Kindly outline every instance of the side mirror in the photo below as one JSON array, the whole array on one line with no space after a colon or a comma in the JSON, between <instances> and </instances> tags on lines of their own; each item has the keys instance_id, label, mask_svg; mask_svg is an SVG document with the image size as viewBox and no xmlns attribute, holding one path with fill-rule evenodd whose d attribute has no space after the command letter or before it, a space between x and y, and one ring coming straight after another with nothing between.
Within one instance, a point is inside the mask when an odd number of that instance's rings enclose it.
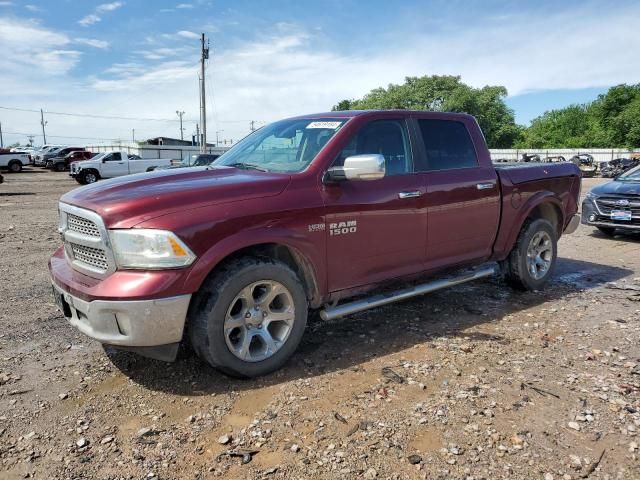
<instances>
[{"instance_id":1,"label":"side mirror","mask_svg":"<svg viewBox=\"0 0 640 480\"><path fill-rule=\"evenodd\" d=\"M332 183L343 180L375 180L384 178L385 174L385 160L383 155L377 154L362 154L351 156L346 158L342 167L333 167L328 170L325 175L325 183Z\"/></svg>"}]
</instances>

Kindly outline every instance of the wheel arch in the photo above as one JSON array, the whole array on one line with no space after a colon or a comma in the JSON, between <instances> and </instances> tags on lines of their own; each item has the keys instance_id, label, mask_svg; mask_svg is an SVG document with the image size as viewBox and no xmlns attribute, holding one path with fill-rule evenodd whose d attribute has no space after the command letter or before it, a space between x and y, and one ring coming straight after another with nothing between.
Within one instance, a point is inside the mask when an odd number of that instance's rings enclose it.
<instances>
[{"instance_id":1,"label":"wheel arch","mask_svg":"<svg viewBox=\"0 0 640 480\"><path fill-rule=\"evenodd\" d=\"M225 265L239 258L248 256L259 257L267 257L280 261L288 266L296 273L302 284L311 307L316 308L322 304L321 296L317 273L309 257L298 248L282 241L265 241L248 244L231 249L222 254L217 256L218 260L207 265L206 269L196 276L187 280L195 291L199 290L207 279Z\"/></svg>"},{"instance_id":2,"label":"wheel arch","mask_svg":"<svg viewBox=\"0 0 640 480\"><path fill-rule=\"evenodd\" d=\"M510 230L506 238L496 243L496 252L501 252L495 255L499 261L507 257L514 246L519 234L527 220L546 219L554 226L558 240L562 234L565 219L563 213L562 205L558 198L550 192L540 192L531 197L520 209L520 213L514 219Z\"/></svg>"}]
</instances>

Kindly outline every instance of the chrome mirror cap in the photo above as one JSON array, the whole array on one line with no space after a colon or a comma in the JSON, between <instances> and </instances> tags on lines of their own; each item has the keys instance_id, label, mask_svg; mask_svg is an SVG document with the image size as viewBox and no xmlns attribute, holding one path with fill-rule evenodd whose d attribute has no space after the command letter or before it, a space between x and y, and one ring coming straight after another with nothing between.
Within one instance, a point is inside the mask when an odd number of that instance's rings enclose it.
<instances>
[{"instance_id":1,"label":"chrome mirror cap","mask_svg":"<svg viewBox=\"0 0 640 480\"><path fill-rule=\"evenodd\" d=\"M383 155L379 154L361 154L347 157L344 162L343 171L347 180L375 180L384 178L385 174L385 159Z\"/></svg>"}]
</instances>

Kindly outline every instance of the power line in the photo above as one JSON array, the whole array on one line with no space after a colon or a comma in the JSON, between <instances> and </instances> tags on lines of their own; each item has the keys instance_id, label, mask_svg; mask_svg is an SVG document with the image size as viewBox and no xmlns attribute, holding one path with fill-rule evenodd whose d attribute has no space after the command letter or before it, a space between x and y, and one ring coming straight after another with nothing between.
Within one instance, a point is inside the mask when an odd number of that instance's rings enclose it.
<instances>
[{"instance_id":1,"label":"power line","mask_svg":"<svg viewBox=\"0 0 640 480\"><path fill-rule=\"evenodd\" d=\"M80 113L62 112L42 110L43 114L52 115L67 116L87 118L107 119L118 120L148 121L169 122L177 122L177 119L152 118L115 116ZM1 110L17 111L33 113L40 113L41 109L28 109L24 108L0 106ZM245 123L251 121L250 119L235 119L231 120L219 120L218 123ZM193 119L184 119L183 122L194 123L198 123L198 120Z\"/></svg>"},{"instance_id":2,"label":"power line","mask_svg":"<svg viewBox=\"0 0 640 480\"><path fill-rule=\"evenodd\" d=\"M38 113L42 112L51 115L70 116L88 118L108 119L119 120L149 121L170 122L176 122L176 119L149 118L141 117L127 117L119 116L101 115L82 113L61 112L41 110L30 109L0 106L0 109L6 110ZM185 119L184 121L187 122L197 123L196 120Z\"/></svg>"}]
</instances>

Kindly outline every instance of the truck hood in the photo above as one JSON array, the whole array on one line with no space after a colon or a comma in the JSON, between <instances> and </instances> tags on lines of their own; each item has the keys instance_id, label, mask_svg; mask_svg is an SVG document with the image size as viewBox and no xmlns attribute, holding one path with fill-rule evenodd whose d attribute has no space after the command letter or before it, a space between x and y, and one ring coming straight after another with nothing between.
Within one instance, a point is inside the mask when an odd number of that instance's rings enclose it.
<instances>
[{"instance_id":1,"label":"truck hood","mask_svg":"<svg viewBox=\"0 0 640 480\"><path fill-rule=\"evenodd\" d=\"M165 170L126 176L109 180L102 181L73 190L62 197L61 202L94 211L100 215L108 228L130 228L142 222L168 214L211 205L279 195L290 182L290 175L238 169L229 167L197 167L174 170Z\"/></svg>"}]
</instances>

